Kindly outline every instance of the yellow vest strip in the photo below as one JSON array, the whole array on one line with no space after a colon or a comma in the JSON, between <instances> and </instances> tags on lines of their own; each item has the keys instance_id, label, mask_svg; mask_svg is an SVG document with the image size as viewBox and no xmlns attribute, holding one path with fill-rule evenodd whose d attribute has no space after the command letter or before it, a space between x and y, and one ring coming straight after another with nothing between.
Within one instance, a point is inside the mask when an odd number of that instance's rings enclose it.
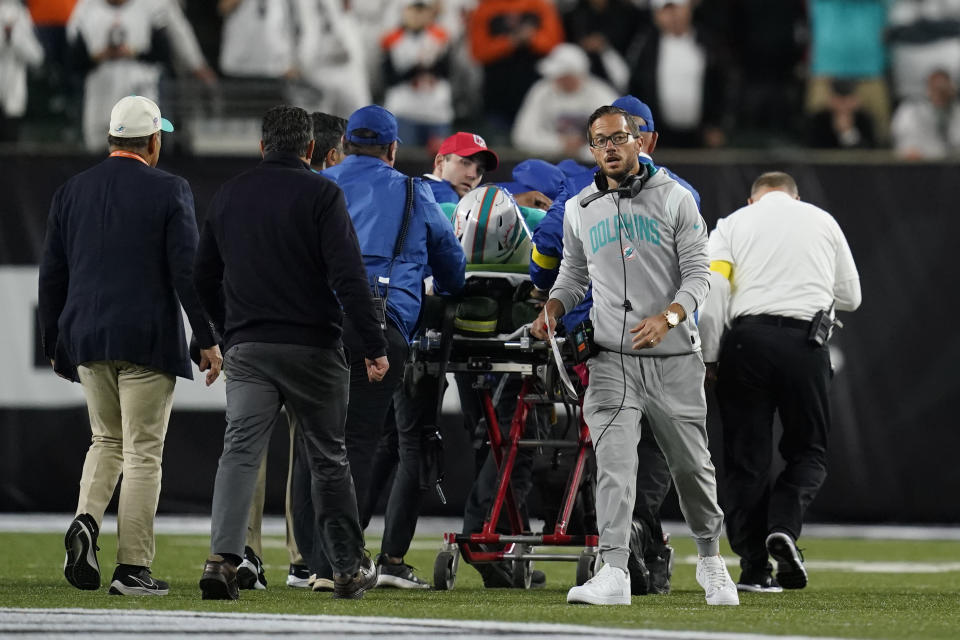
<instances>
[{"instance_id":1,"label":"yellow vest strip","mask_svg":"<svg viewBox=\"0 0 960 640\"><path fill-rule=\"evenodd\" d=\"M560 258L546 255L543 254L538 251L535 245L533 245L531 258L535 264L544 269L550 270L557 269L560 262Z\"/></svg>"},{"instance_id":2,"label":"yellow vest strip","mask_svg":"<svg viewBox=\"0 0 960 640\"><path fill-rule=\"evenodd\" d=\"M710 270L718 273L728 280L731 280L732 268L732 264L726 261L718 261L720 260L710 262Z\"/></svg>"}]
</instances>

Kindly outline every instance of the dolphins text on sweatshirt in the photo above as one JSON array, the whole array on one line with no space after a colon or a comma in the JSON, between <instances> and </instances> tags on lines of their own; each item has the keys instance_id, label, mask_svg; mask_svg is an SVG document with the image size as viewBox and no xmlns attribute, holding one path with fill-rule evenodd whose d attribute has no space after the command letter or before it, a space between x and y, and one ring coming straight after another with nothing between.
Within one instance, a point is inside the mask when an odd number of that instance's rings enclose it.
<instances>
[{"instance_id":1,"label":"dolphins text on sweatshirt","mask_svg":"<svg viewBox=\"0 0 960 640\"><path fill-rule=\"evenodd\" d=\"M662 171L658 169L648 180L639 194L633 199L621 198L620 194L608 194L584 207L579 204L583 198L599 190L593 182L567 201L564 218L563 256L557 278L549 296L558 299L568 311L581 302L589 282L593 282L594 307L591 312L595 340L601 347L633 355L660 356L687 354L701 349L694 315L709 291L709 269L706 225L690 193ZM662 314L672 302L680 303L688 316L655 347L633 352L629 330L646 317ZM624 298L631 303L624 322Z\"/></svg>"}]
</instances>

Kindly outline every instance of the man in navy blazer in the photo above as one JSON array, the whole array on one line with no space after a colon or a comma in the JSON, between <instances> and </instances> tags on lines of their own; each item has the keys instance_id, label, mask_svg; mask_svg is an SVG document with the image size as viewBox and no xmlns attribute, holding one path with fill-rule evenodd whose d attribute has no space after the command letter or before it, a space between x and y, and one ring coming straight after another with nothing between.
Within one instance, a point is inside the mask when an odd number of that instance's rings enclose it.
<instances>
[{"instance_id":1,"label":"man in navy blazer","mask_svg":"<svg viewBox=\"0 0 960 640\"><path fill-rule=\"evenodd\" d=\"M155 554L153 523L160 491L162 449L172 404L175 377L193 378L181 314L182 304L201 349L200 371L207 370L207 385L218 377L222 360L212 326L204 314L191 280L198 237L191 190L184 179L156 169L161 143L161 132L174 130L154 102L138 95L121 99L112 110L108 141L111 153L106 160L70 179L56 191L51 207L39 280L39 315L44 352L59 375L82 384L87 403L92 434L81 477L77 514L66 534L65 578L79 589L98 589L101 575L96 555L98 531L106 508L122 473L118 513L118 550L110 593L126 595L166 595L168 583L152 578L149 569Z\"/></svg>"}]
</instances>

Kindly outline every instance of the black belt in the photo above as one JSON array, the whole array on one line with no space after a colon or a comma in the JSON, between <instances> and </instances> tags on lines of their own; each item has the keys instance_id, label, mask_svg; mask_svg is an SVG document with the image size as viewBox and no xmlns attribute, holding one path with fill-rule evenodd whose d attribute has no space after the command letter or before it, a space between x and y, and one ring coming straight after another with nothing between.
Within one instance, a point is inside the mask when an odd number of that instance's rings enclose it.
<instances>
[{"instance_id":1,"label":"black belt","mask_svg":"<svg viewBox=\"0 0 960 640\"><path fill-rule=\"evenodd\" d=\"M810 329L810 321L775 315L763 314L751 315L739 316L733 320L732 324L735 326L742 324L759 324L783 327L805 330Z\"/></svg>"}]
</instances>

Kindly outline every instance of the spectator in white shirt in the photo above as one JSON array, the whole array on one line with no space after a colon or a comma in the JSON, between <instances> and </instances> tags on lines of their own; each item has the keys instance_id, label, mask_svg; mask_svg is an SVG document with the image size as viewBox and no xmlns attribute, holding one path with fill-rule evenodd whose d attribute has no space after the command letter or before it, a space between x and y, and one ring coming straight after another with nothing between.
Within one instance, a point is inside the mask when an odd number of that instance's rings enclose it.
<instances>
[{"instance_id":1,"label":"spectator in white shirt","mask_svg":"<svg viewBox=\"0 0 960 640\"><path fill-rule=\"evenodd\" d=\"M265 0L219 0L218 9L224 19L220 53L220 70L224 75L237 77L280 78L292 76L295 68L295 34L293 16L289 3Z\"/></svg>"},{"instance_id":2,"label":"spectator in white shirt","mask_svg":"<svg viewBox=\"0 0 960 640\"><path fill-rule=\"evenodd\" d=\"M549 55L538 63L537 70L543 77L530 88L523 100L512 129L512 144L530 155L553 157L572 157L588 162L593 161L585 135L587 120L597 107L611 104L618 96L614 89L598 78L589 74L589 58L579 46L567 43L556 45Z\"/></svg>"},{"instance_id":3,"label":"spectator in white shirt","mask_svg":"<svg viewBox=\"0 0 960 640\"><path fill-rule=\"evenodd\" d=\"M27 67L38 67L44 59L42 47L36 36L30 15L18 0L0 0L0 142L15 141L18 137L19 123L26 110L27 102Z\"/></svg>"},{"instance_id":4,"label":"spectator in white shirt","mask_svg":"<svg viewBox=\"0 0 960 640\"><path fill-rule=\"evenodd\" d=\"M370 81L364 48L366 34L360 30L352 13L345 13L339 0L295 0L295 19L300 31L297 53L298 57L298 74L308 89L303 95L298 95L296 101L310 109L345 118L357 109L372 102Z\"/></svg>"},{"instance_id":5,"label":"spectator in white shirt","mask_svg":"<svg viewBox=\"0 0 960 640\"><path fill-rule=\"evenodd\" d=\"M386 87L384 106L397 116L400 137L406 144L426 146L436 150L444 138L448 136L454 116L451 84L449 80L450 54L450 42L448 33L436 23L437 11L436 0L403 0L403 9L398 25L384 35L381 44L383 51L383 75Z\"/></svg>"},{"instance_id":6,"label":"spectator in white shirt","mask_svg":"<svg viewBox=\"0 0 960 640\"><path fill-rule=\"evenodd\" d=\"M930 74L927 79L927 97L903 102L895 112L891 125L895 151L901 157L912 160L944 158L949 155L960 153L960 103L957 98L957 89L946 70L940 69Z\"/></svg>"},{"instance_id":7,"label":"spectator in white shirt","mask_svg":"<svg viewBox=\"0 0 960 640\"><path fill-rule=\"evenodd\" d=\"M639 34L631 46L626 57L631 73L629 94L641 97L657 115L658 134L672 147L719 147L726 143L725 131L730 125L730 90L726 71L732 66L726 49L720 46L716 37L703 24L694 24L691 0L650 0L655 27Z\"/></svg>"},{"instance_id":8,"label":"spectator in white shirt","mask_svg":"<svg viewBox=\"0 0 960 640\"><path fill-rule=\"evenodd\" d=\"M899 101L911 98L922 98L926 93L926 78L934 71L940 69L947 71L955 83L960 77L960 0L894 0L889 10L886 38L890 48L891 78L890 87L894 98Z\"/></svg>"},{"instance_id":9,"label":"spectator in white shirt","mask_svg":"<svg viewBox=\"0 0 960 640\"><path fill-rule=\"evenodd\" d=\"M85 0L77 3L67 26L67 37L71 50L70 61L80 70L85 72L82 130L85 147L91 151L105 150L107 143L105 132L109 129L110 106L126 95L140 95L158 102L160 79L165 69L172 67L176 59L201 80L212 82L214 75L207 65L178 3L174 0Z\"/></svg>"}]
</instances>

